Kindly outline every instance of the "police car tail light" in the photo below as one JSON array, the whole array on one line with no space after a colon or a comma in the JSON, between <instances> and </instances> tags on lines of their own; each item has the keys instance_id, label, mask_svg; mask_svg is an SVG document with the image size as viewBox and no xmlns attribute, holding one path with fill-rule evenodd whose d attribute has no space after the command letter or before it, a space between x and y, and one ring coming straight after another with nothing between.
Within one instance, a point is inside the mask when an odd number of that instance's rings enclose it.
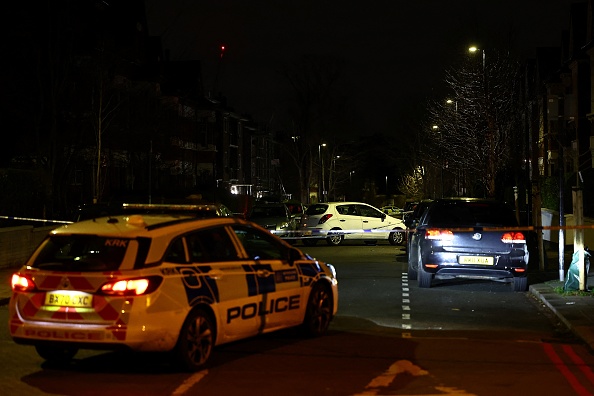
<instances>
[{"instance_id":1,"label":"police car tail light","mask_svg":"<svg viewBox=\"0 0 594 396\"><path fill-rule=\"evenodd\" d=\"M507 232L506 233L505 232L500 240L504 243L526 243L525 236L520 232Z\"/></svg>"},{"instance_id":2,"label":"police car tail light","mask_svg":"<svg viewBox=\"0 0 594 396\"><path fill-rule=\"evenodd\" d=\"M323 224L327 221L332 217L332 214L327 214L323 216L322 216L319 221L318 224Z\"/></svg>"},{"instance_id":3,"label":"police car tail light","mask_svg":"<svg viewBox=\"0 0 594 396\"><path fill-rule=\"evenodd\" d=\"M162 278L160 277L148 277L144 278L139 278L118 280L106 283L100 289L103 294L121 296L138 296L151 293L161 284Z\"/></svg>"},{"instance_id":4,"label":"police car tail light","mask_svg":"<svg viewBox=\"0 0 594 396\"><path fill-rule=\"evenodd\" d=\"M451 230L443 229L427 229L426 232L426 239L439 240L451 240L454 238L454 234Z\"/></svg>"},{"instance_id":5,"label":"police car tail light","mask_svg":"<svg viewBox=\"0 0 594 396\"><path fill-rule=\"evenodd\" d=\"M14 273L12 276L11 281L11 286L13 291L27 292L35 290L36 286L32 279L28 277Z\"/></svg>"}]
</instances>

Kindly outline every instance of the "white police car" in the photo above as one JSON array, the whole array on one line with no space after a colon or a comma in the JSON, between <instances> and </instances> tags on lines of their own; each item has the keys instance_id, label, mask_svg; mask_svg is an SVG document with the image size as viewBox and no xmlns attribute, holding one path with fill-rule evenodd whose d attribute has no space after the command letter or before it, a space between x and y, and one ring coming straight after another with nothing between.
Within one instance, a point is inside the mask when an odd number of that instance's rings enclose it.
<instances>
[{"instance_id":1,"label":"white police car","mask_svg":"<svg viewBox=\"0 0 594 396\"><path fill-rule=\"evenodd\" d=\"M301 326L307 335L323 335L337 310L337 280L333 266L314 259L254 224L237 218L225 217L202 219L186 216L148 214L98 218L63 226L51 232L12 279L13 292L9 306L9 325L11 337L18 343L34 345L40 356L48 360L67 362L81 349L129 349L139 351L173 351L177 363L186 370L197 370L205 366L214 346L287 327Z\"/></svg>"}]
</instances>

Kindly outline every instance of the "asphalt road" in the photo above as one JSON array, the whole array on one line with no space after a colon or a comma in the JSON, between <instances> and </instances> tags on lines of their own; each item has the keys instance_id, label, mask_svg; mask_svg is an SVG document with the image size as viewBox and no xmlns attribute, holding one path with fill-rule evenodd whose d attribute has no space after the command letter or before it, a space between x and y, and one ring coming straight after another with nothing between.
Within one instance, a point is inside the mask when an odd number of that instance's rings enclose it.
<instances>
[{"instance_id":1,"label":"asphalt road","mask_svg":"<svg viewBox=\"0 0 594 396\"><path fill-rule=\"evenodd\" d=\"M441 282L429 289L419 289L414 281L407 281L404 249L384 244L369 246L354 242L345 246L331 247L322 244L312 247L298 246L313 256L336 265L339 282L339 312L325 337L304 340L294 329L233 343L216 349L212 368L193 374L175 372L161 355L123 355L114 353L82 351L69 366L54 367L44 364L31 347L15 345L9 338L6 326L0 328L0 346L4 357L0 362L0 379L4 393L30 395L120 395L349 395L462 395L593 394L594 386L591 382L594 357L528 293L514 293L510 285L486 281ZM0 307L0 321L8 322L6 307Z\"/></svg>"}]
</instances>

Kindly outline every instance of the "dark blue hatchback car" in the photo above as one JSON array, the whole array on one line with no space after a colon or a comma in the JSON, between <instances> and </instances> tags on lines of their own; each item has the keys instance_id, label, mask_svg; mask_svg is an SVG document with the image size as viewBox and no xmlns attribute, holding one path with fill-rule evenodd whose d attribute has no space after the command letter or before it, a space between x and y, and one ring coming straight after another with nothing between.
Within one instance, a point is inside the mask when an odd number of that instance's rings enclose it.
<instances>
[{"instance_id":1,"label":"dark blue hatchback car","mask_svg":"<svg viewBox=\"0 0 594 396\"><path fill-rule=\"evenodd\" d=\"M433 279L470 278L512 282L514 291L527 291L527 271L529 255L525 234L518 226L513 210L502 203L494 200L470 198L437 199L429 205L410 238L408 253L408 279L417 280L419 287L431 287Z\"/></svg>"}]
</instances>

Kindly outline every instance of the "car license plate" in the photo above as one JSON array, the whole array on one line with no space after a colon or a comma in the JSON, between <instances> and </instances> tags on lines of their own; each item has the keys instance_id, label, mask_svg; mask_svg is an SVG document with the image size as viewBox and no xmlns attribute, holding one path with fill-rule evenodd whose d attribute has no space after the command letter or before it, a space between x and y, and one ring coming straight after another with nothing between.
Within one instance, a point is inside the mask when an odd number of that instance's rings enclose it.
<instances>
[{"instance_id":1,"label":"car license plate","mask_svg":"<svg viewBox=\"0 0 594 396\"><path fill-rule=\"evenodd\" d=\"M481 256L460 256L459 259L459 263L462 264L487 265L493 265L493 257Z\"/></svg>"},{"instance_id":2,"label":"car license plate","mask_svg":"<svg viewBox=\"0 0 594 396\"><path fill-rule=\"evenodd\" d=\"M307 230L303 232L302 235L305 236L310 236L312 235L312 231L311 230Z\"/></svg>"},{"instance_id":3,"label":"car license plate","mask_svg":"<svg viewBox=\"0 0 594 396\"><path fill-rule=\"evenodd\" d=\"M51 306L72 307L81 307L88 308L92 307L92 295L87 293L72 291L57 291L46 293L45 305Z\"/></svg>"}]
</instances>

